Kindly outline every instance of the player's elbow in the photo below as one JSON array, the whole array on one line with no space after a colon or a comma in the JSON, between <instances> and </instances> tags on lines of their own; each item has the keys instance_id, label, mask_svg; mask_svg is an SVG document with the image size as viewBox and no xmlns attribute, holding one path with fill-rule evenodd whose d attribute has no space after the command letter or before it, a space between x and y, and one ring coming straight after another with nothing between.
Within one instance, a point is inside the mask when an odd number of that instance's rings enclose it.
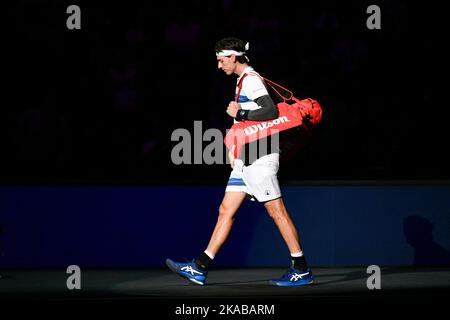
<instances>
[{"instance_id":1,"label":"player's elbow","mask_svg":"<svg viewBox=\"0 0 450 320\"><path fill-rule=\"evenodd\" d=\"M258 106L259 104L261 108L261 110L256 111L261 113L262 120L272 120L278 118L278 110L273 101L268 94L257 99Z\"/></svg>"},{"instance_id":2,"label":"player's elbow","mask_svg":"<svg viewBox=\"0 0 450 320\"><path fill-rule=\"evenodd\" d=\"M274 119L278 118L279 115L278 110L274 105L274 108L272 109L271 116L271 120Z\"/></svg>"},{"instance_id":3,"label":"player's elbow","mask_svg":"<svg viewBox=\"0 0 450 320\"><path fill-rule=\"evenodd\" d=\"M278 109L274 106L270 108L267 108L264 118L266 118L263 120L273 120L278 118Z\"/></svg>"}]
</instances>

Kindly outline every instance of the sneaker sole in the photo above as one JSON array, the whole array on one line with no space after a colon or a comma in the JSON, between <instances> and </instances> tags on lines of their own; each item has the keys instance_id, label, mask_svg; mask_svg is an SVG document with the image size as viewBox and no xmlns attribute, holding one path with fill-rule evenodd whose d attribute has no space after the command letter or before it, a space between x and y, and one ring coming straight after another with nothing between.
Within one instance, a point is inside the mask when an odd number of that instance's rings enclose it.
<instances>
[{"instance_id":1,"label":"sneaker sole","mask_svg":"<svg viewBox=\"0 0 450 320\"><path fill-rule=\"evenodd\" d=\"M166 262L166 264L170 270L180 277L196 284L204 286L204 282L201 282L197 280L189 278L181 274L173 267L171 265L169 261L169 259L167 259Z\"/></svg>"},{"instance_id":2,"label":"sneaker sole","mask_svg":"<svg viewBox=\"0 0 450 320\"><path fill-rule=\"evenodd\" d=\"M313 280L311 280L311 281L300 284L282 284L270 281L269 283L272 285L276 286L285 287L299 286L303 286L311 284L315 281Z\"/></svg>"}]
</instances>

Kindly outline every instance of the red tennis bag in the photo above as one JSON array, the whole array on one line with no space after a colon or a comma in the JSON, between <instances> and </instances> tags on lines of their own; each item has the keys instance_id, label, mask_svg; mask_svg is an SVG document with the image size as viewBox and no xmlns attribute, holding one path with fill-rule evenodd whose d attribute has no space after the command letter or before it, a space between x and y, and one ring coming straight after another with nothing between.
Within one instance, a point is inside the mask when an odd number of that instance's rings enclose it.
<instances>
[{"instance_id":1,"label":"red tennis bag","mask_svg":"<svg viewBox=\"0 0 450 320\"><path fill-rule=\"evenodd\" d=\"M224 142L228 149L233 151L235 158L239 157L243 145L271 135L286 130L308 123L314 125L320 122L322 115L322 109L320 105L316 100L309 98L301 100L294 97L292 92L268 79L262 77L254 73L269 84L274 90L284 101L277 104L278 114L278 118L266 121L257 121L245 120L234 124L228 132L224 140ZM241 78L238 84L238 92L236 96L237 103L242 87L243 79L249 74L244 74ZM283 89L288 93L288 97L284 97L275 87L276 86Z\"/></svg>"}]
</instances>

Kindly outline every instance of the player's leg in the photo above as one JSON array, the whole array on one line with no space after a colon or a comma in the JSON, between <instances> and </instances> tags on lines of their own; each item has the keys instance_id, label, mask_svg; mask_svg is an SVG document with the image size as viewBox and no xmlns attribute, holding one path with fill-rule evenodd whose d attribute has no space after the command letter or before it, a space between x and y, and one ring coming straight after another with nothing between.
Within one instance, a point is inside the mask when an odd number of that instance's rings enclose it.
<instances>
[{"instance_id":1,"label":"player's leg","mask_svg":"<svg viewBox=\"0 0 450 320\"><path fill-rule=\"evenodd\" d=\"M292 264L287 273L283 277L271 281L272 284L282 286L295 286L309 284L313 282L313 275L307 264L301 248L297 231L295 225L288 212L285 206L282 198L275 199L265 202L265 207L277 226L291 254Z\"/></svg>"},{"instance_id":2,"label":"player's leg","mask_svg":"<svg viewBox=\"0 0 450 320\"><path fill-rule=\"evenodd\" d=\"M223 244L226 240L230 232L234 222L236 213L239 208L244 200L246 196L246 192L225 192L223 200L219 208L218 217L217 222L207 248L207 252L215 256L218 252Z\"/></svg>"},{"instance_id":3,"label":"player's leg","mask_svg":"<svg viewBox=\"0 0 450 320\"><path fill-rule=\"evenodd\" d=\"M278 228L283 238L291 253L301 252L301 248L297 231L295 226L285 206L282 197L277 199L271 200L264 203L265 208L270 216L274 221Z\"/></svg>"},{"instance_id":4,"label":"player's leg","mask_svg":"<svg viewBox=\"0 0 450 320\"><path fill-rule=\"evenodd\" d=\"M207 249L198 256L198 258L188 262L176 262L168 259L166 261L167 266L173 271L179 275L197 284L203 285L206 280L209 265L227 238L233 225L236 213L246 196L245 192L238 191L236 192L226 192L220 206L219 205L218 219L212 235L209 242Z\"/></svg>"}]
</instances>

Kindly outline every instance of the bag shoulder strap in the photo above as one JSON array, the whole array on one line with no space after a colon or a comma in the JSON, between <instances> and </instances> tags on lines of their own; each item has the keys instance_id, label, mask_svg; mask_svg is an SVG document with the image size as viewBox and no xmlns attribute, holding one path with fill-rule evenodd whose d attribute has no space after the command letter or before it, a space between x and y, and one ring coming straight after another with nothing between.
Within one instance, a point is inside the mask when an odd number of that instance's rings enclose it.
<instances>
[{"instance_id":1,"label":"bag shoulder strap","mask_svg":"<svg viewBox=\"0 0 450 320\"><path fill-rule=\"evenodd\" d=\"M262 80L266 82L285 102L293 98L293 92L286 88L278 84L271 80L264 77L263 77L257 73L252 71L250 71L250 72L243 75L240 80L238 84L238 94L236 97L236 103L242 87L243 79L248 75L252 75L257 76ZM287 92L289 94L288 97L283 96L277 89L276 87L280 88Z\"/></svg>"},{"instance_id":2,"label":"bag shoulder strap","mask_svg":"<svg viewBox=\"0 0 450 320\"><path fill-rule=\"evenodd\" d=\"M238 83L238 91L235 99L236 101L237 102L238 102L239 96L242 89L243 82L244 78L248 75L248 73L244 73L246 74L243 74Z\"/></svg>"},{"instance_id":3,"label":"bag shoulder strap","mask_svg":"<svg viewBox=\"0 0 450 320\"><path fill-rule=\"evenodd\" d=\"M293 98L293 92L286 88L274 82L273 81L263 77L261 77L262 79L266 81L269 85L284 101L285 102ZM275 87L275 86L282 89L287 92L289 93L289 95L288 97L284 97Z\"/></svg>"}]
</instances>

